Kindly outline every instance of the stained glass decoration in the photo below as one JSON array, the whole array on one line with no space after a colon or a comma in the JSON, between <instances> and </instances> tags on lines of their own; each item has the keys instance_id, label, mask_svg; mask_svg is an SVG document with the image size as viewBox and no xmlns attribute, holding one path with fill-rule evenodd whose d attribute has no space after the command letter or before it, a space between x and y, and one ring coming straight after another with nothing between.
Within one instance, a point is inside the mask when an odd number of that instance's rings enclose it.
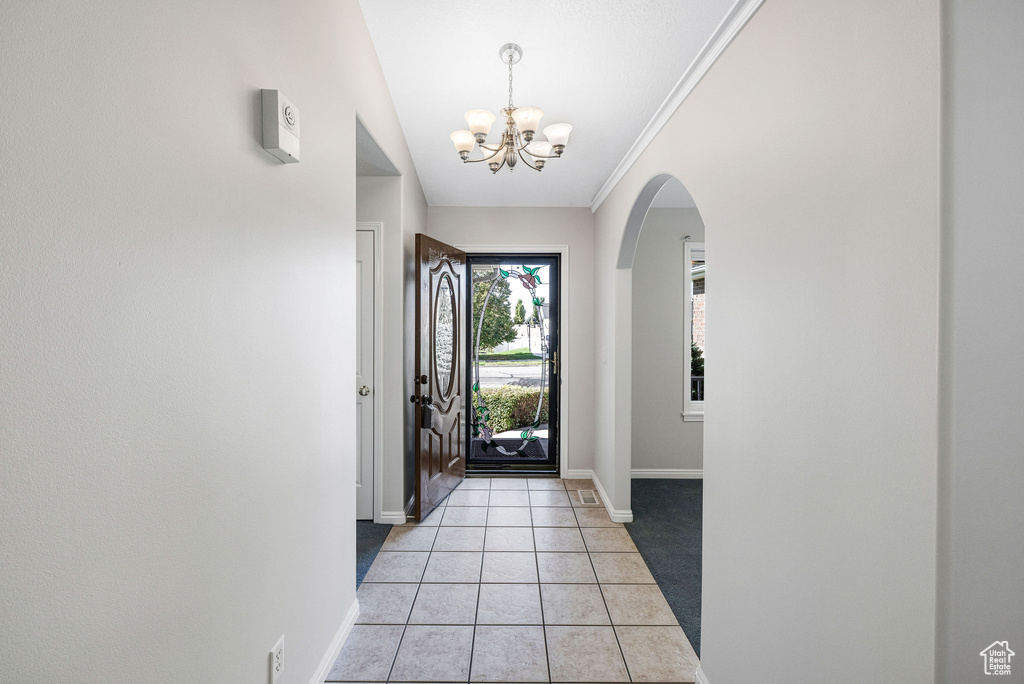
<instances>
[{"instance_id":1,"label":"stained glass decoration","mask_svg":"<svg viewBox=\"0 0 1024 684\"><path fill-rule=\"evenodd\" d=\"M441 281L438 292L434 328L434 351L438 385L443 397L447 397L449 392L454 350L454 322L453 318L454 304L454 293L449 279L445 276Z\"/></svg>"},{"instance_id":2,"label":"stained glass decoration","mask_svg":"<svg viewBox=\"0 0 1024 684\"><path fill-rule=\"evenodd\" d=\"M542 302L537 293L536 287L542 282L537 274L541 267L528 267L524 265L521 271L514 268L506 270L496 266L491 272L474 275L473 283L491 282L483 301L480 313L479 324L474 338L472 424L472 435L483 440L482 448L485 453L490 449L494 449L505 456L526 456L525 449L527 445L539 439L534 433L541 424L541 412L543 404L547 373L543 371L540 376L540 388L533 424L519 435L522 441L518 447L510 451L493 440L494 431L490 423L490 413L484 396L480 391L480 341L484 320L484 313L498 280L517 279L528 292L537 309L538 322L541 345L541 367L546 367L549 362L549 352L547 344L547 323L544 317Z\"/></svg>"}]
</instances>

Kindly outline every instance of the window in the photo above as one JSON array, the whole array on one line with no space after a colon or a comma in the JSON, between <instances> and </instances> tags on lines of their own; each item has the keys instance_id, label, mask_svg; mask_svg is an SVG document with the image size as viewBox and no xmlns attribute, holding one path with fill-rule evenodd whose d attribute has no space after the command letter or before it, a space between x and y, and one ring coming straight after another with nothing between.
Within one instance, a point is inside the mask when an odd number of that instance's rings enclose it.
<instances>
[{"instance_id":1,"label":"window","mask_svg":"<svg viewBox=\"0 0 1024 684\"><path fill-rule=\"evenodd\" d=\"M686 333L683 338L687 348L684 353L683 421L702 421L704 414L705 307L705 254L704 243L685 242L684 279L684 326Z\"/></svg>"}]
</instances>

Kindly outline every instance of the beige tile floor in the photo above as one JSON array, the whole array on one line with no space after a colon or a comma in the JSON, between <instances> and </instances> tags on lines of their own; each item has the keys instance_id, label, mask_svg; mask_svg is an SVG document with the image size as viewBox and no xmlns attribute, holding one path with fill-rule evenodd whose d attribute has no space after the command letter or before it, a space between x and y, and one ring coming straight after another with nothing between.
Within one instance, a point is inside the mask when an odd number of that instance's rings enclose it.
<instances>
[{"instance_id":1,"label":"beige tile floor","mask_svg":"<svg viewBox=\"0 0 1024 684\"><path fill-rule=\"evenodd\" d=\"M693 682L698 659L624 526L610 521L602 503L584 504L577 491L594 489L591 480L504 478L468 478L423 522L394 527L359 588L360 617L326 681L331 682L591 682Z\"/></svg>"}]
</instances>

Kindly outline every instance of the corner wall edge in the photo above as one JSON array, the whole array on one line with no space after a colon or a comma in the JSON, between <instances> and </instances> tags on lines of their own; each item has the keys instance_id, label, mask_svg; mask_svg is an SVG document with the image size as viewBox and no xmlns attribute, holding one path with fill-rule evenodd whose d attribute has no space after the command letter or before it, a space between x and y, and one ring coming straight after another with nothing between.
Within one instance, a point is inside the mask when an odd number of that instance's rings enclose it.
<instances>
[{"instance_id":1,"label":"corner wall edge","mask_svg":"<svg viewBox=\"0 0 1024 684\"><path fill-rule=\"evenodd\" d=\"M357 620L360 612L358 599L354 599L339 629L332 640L316 671L311 679L309 684L322 684L328 676Z\"/></svg>"}]
</instances>

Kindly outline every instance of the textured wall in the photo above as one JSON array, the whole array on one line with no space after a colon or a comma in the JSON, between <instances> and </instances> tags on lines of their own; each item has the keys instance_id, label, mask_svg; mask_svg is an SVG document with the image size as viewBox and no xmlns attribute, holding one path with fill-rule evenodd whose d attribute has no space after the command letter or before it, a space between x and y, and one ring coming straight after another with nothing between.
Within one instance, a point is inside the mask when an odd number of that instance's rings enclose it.
<instances>
[{"instance_id":1,"label":"textured wall","mask_svg":"<svg viewBox=\"0 0 1024 684\"><path fill-rule=\"evenodd\" d=\"M597 365L597 471L618 509L629 508L629 402L619 400L631 381L631 294L630 270L615 268L627 216L648 179L669 172L690 190L706 226L706 245L714 260L708 345L714 351L705 414L702 669L712 683L761 682L932 681L934 676L936 519L939 214L939 4L914 2L821 3L810 0L771 0L760 9L595 213L597 300L616 304L595 309L596 347L610 361ZM778 401L779 386L793 387L786 401ZM784 281L789 293L783 301L776 295ZM780 270L783 260L798 267Z\"/></svg>"},{"instance_id":2,"label":"textured wall","mask_svg":"<svg viewBox=\"0 0 1024 684\"><path fill-rule=\"evenodd\" d=\"M161 5L102 0L88 5L46 0L0 5L0 84L18 97L0 101L0 118L21 123L2 134L0 233L0 545L3 549L0 654L5 681L154 682L196 681L247 684L266 681L267 652L284 633L286 667L279 684L307 684L354 602L354 330L355 119L357 112L405 175L404 201L411 220L426 213L400 128L356 2L301 0L295 3L190 1ZM302 162L284 166L260 149L259 88L279 88L301 109Z\"/></svg>"}]
</instances>

